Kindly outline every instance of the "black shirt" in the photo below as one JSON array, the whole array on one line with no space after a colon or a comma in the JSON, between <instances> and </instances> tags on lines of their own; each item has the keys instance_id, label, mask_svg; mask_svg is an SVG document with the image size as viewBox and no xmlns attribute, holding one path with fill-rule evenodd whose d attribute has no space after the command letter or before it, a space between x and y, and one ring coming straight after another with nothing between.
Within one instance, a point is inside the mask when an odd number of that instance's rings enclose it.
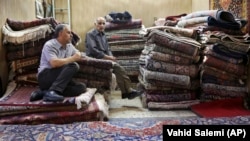
<instances>
[{"instance_id":1,"label":"black shirt","mask_svg":"<svg viewBox=\"0 0 250 141\"><path fill-rule=\"evenodd\" d=\"M86 43L86 55L92 57L99 59L100 59L104 58L104 54L105 55L113 56L108 43L105 33L97 31L98 30L94 29L90 31L86 34L85 45Z\"/></svg>"}]
</instances>

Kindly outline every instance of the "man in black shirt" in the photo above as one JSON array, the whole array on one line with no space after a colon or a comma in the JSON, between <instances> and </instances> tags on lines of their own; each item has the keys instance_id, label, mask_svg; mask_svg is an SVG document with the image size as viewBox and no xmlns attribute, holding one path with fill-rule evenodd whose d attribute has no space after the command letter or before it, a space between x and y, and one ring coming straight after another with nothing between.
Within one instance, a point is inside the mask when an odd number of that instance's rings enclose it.
<instances>
[{"instance_id":1,"label":"man in black shirt","mask_svg":"<svg viewBox=\"0 0 250 141\"><path fill-rule=\"evenodd\" d=\"M129 98L127 99L132 99L136 97L141 95L140 93L132 88L131 87L131 81L129 77L127 75L124 68L117 63L116 62L116 57L114 57L111 51L107 40L104 32L105 28L105 22L106 22L105 18L101 17L98 17L95 22L95 28L90 31L86 34L85 45L86 43L86 55L95 58L100 59L111 60L113 63L113 73L116 75L117 83L121 91L122 95L122 99Z\"/></svg>"}]
</instances>

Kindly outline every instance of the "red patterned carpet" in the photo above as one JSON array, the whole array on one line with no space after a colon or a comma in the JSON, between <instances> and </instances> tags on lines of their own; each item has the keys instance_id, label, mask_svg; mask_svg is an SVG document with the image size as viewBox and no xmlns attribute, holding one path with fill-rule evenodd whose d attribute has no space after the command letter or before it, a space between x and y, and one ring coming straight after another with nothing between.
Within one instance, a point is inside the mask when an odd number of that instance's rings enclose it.
<instances>
[{"instance_id":1,"label":"red patterned carpet","mask_svg":"<svg viewBox=\"0 0 250 141\"><path fill-rule=\"evenodd\" d=\"M0 140L61 140L68 140L72 141L87 140L146 140L159 141L163 140L163 135L162 129L163 125L219 125L250 125L250 116L236 116L238 117L210 118L189 118L177 119L179 118L171 119L163 119L159 120L155 119L124 119L106 122L102 121L90 122L77 122L70 124L51 124L29 125L0 125Z\"/></svg>"}]
</instances>

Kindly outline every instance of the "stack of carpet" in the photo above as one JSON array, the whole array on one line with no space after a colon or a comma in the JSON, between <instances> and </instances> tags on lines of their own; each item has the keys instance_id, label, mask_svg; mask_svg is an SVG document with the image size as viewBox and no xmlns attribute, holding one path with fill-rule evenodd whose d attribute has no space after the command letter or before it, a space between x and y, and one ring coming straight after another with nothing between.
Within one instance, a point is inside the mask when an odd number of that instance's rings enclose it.
<instances>
[{"instance_id":1,"label":"stack of carpet","mask_svg":"<svg viewBox=\"0 0 250 141\"><path fill-rule=\"evenodd\" d=\"M84 58L80 61L77 63L80 65L80 69L79 71L74 77L75 80L83 82L90 88L97 88L98 92L103 93L110 93L110 89L112 81L112 71L111 73L112 66L112 62L110 61L92 58L86 57L84 54Z\"/></svg>"},{"instance_id":2,"label":"stack of carpet","mask_svg":"<svg viewBox=\"0 0 250 141\"><path fill-rule=\"evenodd\" d=\"M46 18L48 19L36 20L29 22L24 22L16 21L9 19L6 20L6 24L2 26L3 40L3 46L7 49L6 57L10 67L9 69L15 73L15 81L19 84L31 83L36 84L36 76L38 65L39 67L40 56L44 43L52 37L53 31L53 26L54 22L52 18Z\"/></svg>"},{"instance_id":3,"label":"stack of carpet","mask_svg":"<svg viewBox=\"0 0 250 141\"><path fill-rule=\"evenodd\" d=\"M202 11L198 11L187 14L183 14L170 16L158 20L154 23L159 27L168 25L174 27L178 27L180 31L186 29L199 31L199 35L197 36L196 40L204 46L202 50L201 56L202 60L201 65L200 79L201 85L201 95L200 100L205 101L209 101L213 100L231 98L240 97L244 97L248 93L247 84L247 67L248 61L249 43L249 35L243 33L243 30L247 22L247 21L239 17L235 17L231 12L222 10L206 10Z\"/></svg>"},{"instance_id":4,"label":"stack of carpet","mask_svg":"<svg viewBox=\"0 0 250 141\"><path fill-rule=\"evenodd\" d=\"M206 46L203 52L202 56L204 56L203 59L201 71L201 100L206 101L221 99L240 97L244 97L248 93L247 86L247 67L248 61L249 41L249 36L244 34L242 30L246 24L246 20L241 19L237 19L232 13L228 11L218 10L209 10L203 11L194 12L182 17L177 25L187 28L195 28L200 30L201 32L199 41Z\"/></svg>"},{"instance_id":5,"label":"stack of carpet","mask_svg":"<svg viewBox=\"0 0 250 141\"><path fill-rule=\"evenodd\" d=\"M249 46L250 40L242 35L231 35L220 31L214 32L205 32L207 39L207 45L204 51L204 57L202 69L201 74L201 83L202 91L201 100L211 100L232 98L239 97L245 97L248 92L247 83L247 72L248 56Z\"/></svg>"},{"instance_id":6,"label":"stack of carpet","mask_svg":"<svg viewBox=\"0 0 250 141\"><path fill-rule=\"evenodd\" d=\"M37 90L37 87L31 86L22 86L20 87L15 87L15 89L9 93L6 93L5 96L0 99L0 124L43 124L47 123L60 124L70 123L80 121L96 121L103 120L107 119L108 115L108 106L105 101L103 95L96 93L96 88L88 88L86 92L76 97L65 97L64 101L56 103L49 102L45 102L41 100L36 101L32 102L29 101L31 91Z\"/></svg>"},{"instance_id":7,"label":"stack of carpet","mask_svg":"<svg viewBox=\"0 0 250 141\"><path fill-rule=\"evenodd\" d=\"M106 36L112 52L115 57L117 58L117 62L122 66L123 66L131 80L133 84L137 84L138 82L139 68L139 59L142 49L143 51L145 41L141 35L140 36L139 31L143 28L142 21L141 19L133 19L131 15L127 12L122 13L114 13L114 12L109 14L105 17L107 21L106 24L105 30L106 32ZM124 20L118 20L120 18ZM116 17L118 17L119 14L119 18Z\"/></svg>"},{"instance_id":8,"label":"stack of carpet","mask_svg":"<svg viewBox=\"0 0 250 141\"><path fill-rule=\"evenodd\" d=\"M181 30L177 28L166 26L163 27L153 28L148 28L145 33L146 33L147 41L140 57L140 73L139 77L140 85L143 91L143 105L149 109L185 109L190 107L191 105L199 103L198 96L199 92L199 88L200 56L201 44L192 38L196 34L194 30Z\"/></svg>"}]
</instances>

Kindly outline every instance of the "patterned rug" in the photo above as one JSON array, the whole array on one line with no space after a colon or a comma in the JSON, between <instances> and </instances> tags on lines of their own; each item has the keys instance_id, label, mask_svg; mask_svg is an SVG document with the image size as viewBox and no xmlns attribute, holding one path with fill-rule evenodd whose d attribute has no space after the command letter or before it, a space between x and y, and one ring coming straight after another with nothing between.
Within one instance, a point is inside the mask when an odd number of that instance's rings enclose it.
<instances>
[{"instance_id":1,"label":"patterned rug","mask_svg":"<svg viewBox=\"0 0 250 141\"><path fill-rule=\"evenodd\" d=\"M250 116L235 116L237 117L211 118L191 118L157 119L145 119L133 118L127 119L113 120L106 122L102 121L90 122L77 122L70 124L51 124L29 125L0 125L0 140L17 140L22 141L31 140L37 140L41 141L50 140L71 141L88 140L146 140L159 141L163 140L162 129L163 125L226 125L250 125Z\"/></svg>"},{"instance_id":2,"label":"patterned rug","mask_svg":"<svg viewBox=\"0 0 250 141\"><path fill-rule=\"evenodd\" d=\"M211 0L209 1L210 9L215 9L228 11L232 13L236 18L245 19L249 19L250 15L250 11L249 10L250 4L248 0ZM244 32L244 29L246 33L249 33L250 31L250 25L249 23L245 26L247 27L243 29Z\"/></svg>"}]
</instances>

